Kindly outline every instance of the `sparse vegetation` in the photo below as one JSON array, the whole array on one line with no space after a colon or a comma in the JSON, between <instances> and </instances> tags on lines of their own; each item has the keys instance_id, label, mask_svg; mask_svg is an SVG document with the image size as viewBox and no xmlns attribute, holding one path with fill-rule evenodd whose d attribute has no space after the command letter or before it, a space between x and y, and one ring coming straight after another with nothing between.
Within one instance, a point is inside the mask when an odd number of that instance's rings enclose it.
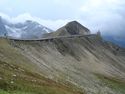
<instances>
[{"instance_id":1,"label":"sparse vegetation","mask_svg":"<svg viewBox=\"0 0 125 94\"><path fill-rule=\"evenodd\" d=\"M48 79L41 76L37 74L33 73L30 72L17 66L8 64L8 63L0 61L0 78L1 76L0 83L0 94L81 94L77 91L73 91L73 89L71 87L65 86ZM22 70L24 71L21 71Z\"/></svg>"},{"instance_id":2,"label":"sparse vegetation","mask_svg":"<svg viewBox=\"0 0 125 94\"><path fill-rule=\"evenodd\" d=\"M105 76L97 74L95 75L102 81L103 85L108 87L114 91L115 92L117 92L117 94L125 94L125 81L121 79L119 79L112 77Z\"/></svg>"},{"instance_id":3,"label":"sparse vegetation","mask_svg":"<svg viewBox=\"0 0 125 94\"><path fill-rule=\"evenodd\" d=\"M0 42L1 46L0 44L0 94L82 94L80 89L76 88L74 91L74 86L70 85L71 86L64 85L60 83L58 83L54 81L44 77L36 73L35 73L33 65L29 63L30 61L20 54L16 49L11 47L9 43L10 42L4 39L1 39Z\"/></svg>"}]
</instances>

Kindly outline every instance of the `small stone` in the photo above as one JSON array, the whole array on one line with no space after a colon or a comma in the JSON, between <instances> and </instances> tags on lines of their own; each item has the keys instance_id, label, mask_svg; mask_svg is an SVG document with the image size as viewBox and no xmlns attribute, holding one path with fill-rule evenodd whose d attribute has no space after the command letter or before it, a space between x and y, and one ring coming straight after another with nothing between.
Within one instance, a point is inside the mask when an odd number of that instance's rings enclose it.
<instances>
[{"instance_id":1,"label":"small stone","mask_svg":"<svg viewBox=\"0 0 125 94\"><path fill-rule=\"evenodd\" d=\"M2 77L0 77L0 80L2 80Z\"/></svg>"},{"instance_id":2,"label":"small stone","mask_svg":"<svg viewBox=\"0 0 125 94\"><path fill-rule=\"evenodd\" d=\"M13 81L9 82L12 84L15 82Z\"/></svg>"},{"instance_id":3,"label":"small stone","mask_svg":"<svg viewBox=\"0 0 125 94\"><path fill-rule=\"evenodd\" d=\"M32 80L32 82L36 82L36 80Z\"/></svg>"},{"instance_id":4,"label":"small stone","mask_svg":"<svg viewBox=\"0 0 125 94\"><path fill-rule=\"evenodd\" d=\"M13 76L14 77L16 77L15 73Z\"/></svg>"}]
</instances>

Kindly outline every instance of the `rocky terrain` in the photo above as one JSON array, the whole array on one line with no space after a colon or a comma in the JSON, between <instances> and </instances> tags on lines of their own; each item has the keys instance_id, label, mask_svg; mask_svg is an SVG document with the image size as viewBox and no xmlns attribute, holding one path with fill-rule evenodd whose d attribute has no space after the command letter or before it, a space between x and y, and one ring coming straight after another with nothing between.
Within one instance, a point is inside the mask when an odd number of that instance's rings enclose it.
<instances>
[{"instance_id":1,"label":"rocky terrain","mask_svg":"<svg viewBox=\"0 0 125 94\"><path fill-rule=\"evenodd\" d=\"M60 35L60 29L62 33L63 37L68 31L68 35L81 34L85 35L81 37L73 37L57 38L46 40L39 40L35 41L31 40L18 40L0 39L0 68L1 72L0 73L0 87L3 92L10 90L12 94L15 90L22 92L26 91L28 93L24 93L25 94L125 94L125 49L113 44L109 42L104 41L100 35L95 35L85 36L86 34L90 34L90 32L87 28L79 26L76 21L72 26L72 22L68 24L68 28L64 30L62 28L57 30L59 33L47 35L49 37L57 35ZM23 86L28 88L23 91ZM18 88L13 87L18 85ZM76 27L73 25L77 25ZM63 27L67 27L67 25ZM8 85L14 86L12 87ZM23 93L19 93L19 94L23 94Z\"/></svg>"}]
</instances>

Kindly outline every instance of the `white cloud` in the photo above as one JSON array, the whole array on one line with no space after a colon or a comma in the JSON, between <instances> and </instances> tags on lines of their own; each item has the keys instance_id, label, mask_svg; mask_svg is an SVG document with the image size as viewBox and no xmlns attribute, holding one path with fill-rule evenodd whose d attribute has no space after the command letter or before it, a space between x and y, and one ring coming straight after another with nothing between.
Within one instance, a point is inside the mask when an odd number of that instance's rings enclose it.
<instances>
[{"instance_id":1,"label":"white cloud","mask_svg":"<svg viewBox=\"0 0 125 94\"><path fill-rule=\"evenodd\" d=\"M110 11L111 9L115 9L119 7L120 7L125 4L125 1L121 0L88 0L83 4L84 5L79 8L84 12L91 12L89 11L94 12L92 11L96 12L94 11L101 11L99 10L103 11L101 10L106 11Z\"/></svg>"},{"instance_id":2,"label":"white cloud","mask_svg":"<svg viewBox=\"0 0 125 94\"><path fill-rule=\"evenodd\" d=\"M11 18L11 22L16 23L21 22L25 22L27 20L34 20L36 18L32 16L28 13L24 13L24 14L19 15L15 17L13 17Z\"/></svg>"},{"instance_id":3,"label":"white cloud","mask_svg":"<svg viewBox=\"0 0 125 94\"><path fill-rule=\"evenodd\" d=\"M24 13L24 14L19 15L16 17L11 19L11 22L16 22L14 23L21 22L25 22L27 20L32 20L37 22L45 26L54 30L55 30L64 25L68 22L72 20L62 20L60 19L56 20L52 20L48 19L48 20L43 19L33 16L28 13Z\"/></svg>"},{"instance_id":4,"label":"white cloud","mask_svg":"<svg viewBox=\"0 0 125 94\"><path fill-rule=\"evenodd\" d=\"M0 16L5 19L8 20L10 20L10 17L9 16L5 14L0 12Z\"/></svg>"},{"instance_id":5,"label":"white cloud","mask_svg":"<svg viewBox=\"0 0 125 94\"><path fill-rule=\"evenodd\" d=\"M80 9L80 19L84 20L88 25L91 29L92 31L95 30L99 29L105 34L115 34L113 35L124 33L125 35L124 28L125 22L123 14L124 15L125 15L124 12L125 6L124 8L125 4L125 1L123 0L88 0L80 7L79 11Z\"/></svg>"},{"instance_id":6,"label":"white cloud","mask_svg":"<svg viewBox=\"0 0 125 94\"><path fill-rule=\"evenodd\" d=\"M15 17L11 17L5 14L1 13L0 12L0 16L4 19L12 23L26 22L24 21L29 20L35 21L45 26L54 30L55 30L64 25L68 22L72 20L67 20L69 19L65 20L60 20L62 19L56 20L47 20L43 19L33 16L28 13L26 13L19 15Z\"/></svg>"}]
</instances>

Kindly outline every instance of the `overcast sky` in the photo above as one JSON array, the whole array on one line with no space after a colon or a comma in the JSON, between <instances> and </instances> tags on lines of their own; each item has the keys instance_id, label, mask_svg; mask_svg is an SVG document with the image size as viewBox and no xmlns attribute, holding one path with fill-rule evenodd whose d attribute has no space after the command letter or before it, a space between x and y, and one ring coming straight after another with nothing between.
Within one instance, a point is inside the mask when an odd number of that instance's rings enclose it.
<instances>
[{"instance_id":1,"label":"overcast sky","mask_svg":"<svg viewBox=\"0 0 125 94\"><path fill-rule=\"evenodd\" d=\"M13 22L15 22L27 20L29 19L37 21L43 25L44 25L54 30L55 30L61 26L62 26L68 22L74 20L76 20L83 24L84 26L88 27L91 31L95 32L98 30L102 31L104 33L108 34L112 33L111 34L123 35L124 38L125 34L124 30L125 26L125 0L0 0L0 15L9 20Z\"/></svg>"}]
</instances>

